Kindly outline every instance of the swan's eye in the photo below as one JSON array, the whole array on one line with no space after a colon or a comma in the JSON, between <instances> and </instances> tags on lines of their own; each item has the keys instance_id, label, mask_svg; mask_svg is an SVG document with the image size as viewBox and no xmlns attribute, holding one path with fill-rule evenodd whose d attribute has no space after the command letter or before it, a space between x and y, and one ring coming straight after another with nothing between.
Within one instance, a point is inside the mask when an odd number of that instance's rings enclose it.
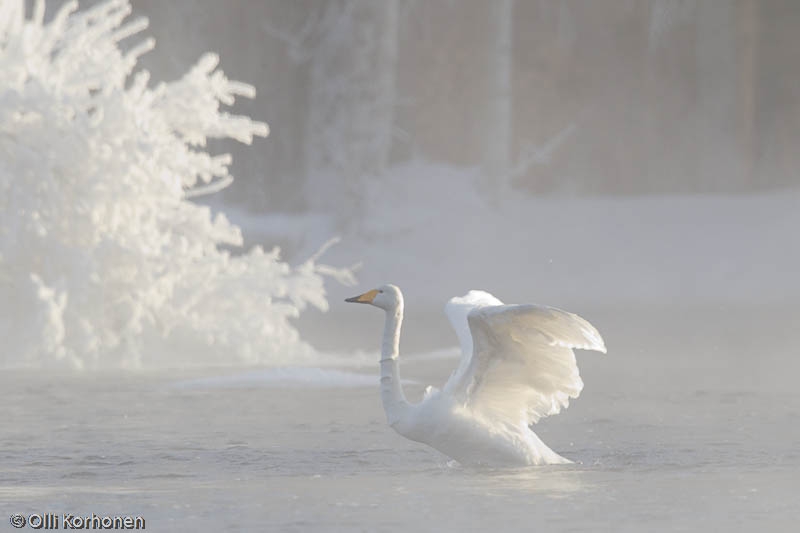
<instances>
[{"instance_id":1,"label":"swan's eye","mask_svg":"<svg viewBox=\"0 0 800 533\"><path fill-rule=\"evenodd\" d=\"M385 291L382 290L377 291L381 294Z\"/></svg>"}]
</instances>

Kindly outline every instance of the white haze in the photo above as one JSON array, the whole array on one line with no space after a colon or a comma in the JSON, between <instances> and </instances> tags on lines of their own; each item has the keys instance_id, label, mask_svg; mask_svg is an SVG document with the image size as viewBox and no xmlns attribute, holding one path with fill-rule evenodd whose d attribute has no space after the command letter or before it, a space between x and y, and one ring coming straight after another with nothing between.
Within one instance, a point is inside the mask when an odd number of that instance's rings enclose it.
<instances>
[{"instance_id":1,"label":"white haze","mask_svg":"<svg viewBox=\"0 0 800 533\"><path fill-rule=\"evenodd\" d=\"M346 0L160 2L149 0L86 1L71 19L55 15L68 2L0 0L0 375L5 425L0 435L0 513L141 514L150 530L316 531L483 530L605 531L790 530L799 519L800 397L796 387L800 205L796 55L800 9L794 2L642 0L585 2ZM400 366L409 399L418 401L426 385L441 386L458 362L457 341L441 310L447 298L474 288L488 290L506 302L551 304L585 316L603 334L609 354L576 353L585 389L567 410L534 426L541 438L576 465L500 471L464 469L428 448L400 439L386 425L378 392L378 351L383 318L376 310L341 300L387 282L399 284L407 297ZM318 257L317 252L337 235L342 239Z\"/></svg>"}]
</instances>

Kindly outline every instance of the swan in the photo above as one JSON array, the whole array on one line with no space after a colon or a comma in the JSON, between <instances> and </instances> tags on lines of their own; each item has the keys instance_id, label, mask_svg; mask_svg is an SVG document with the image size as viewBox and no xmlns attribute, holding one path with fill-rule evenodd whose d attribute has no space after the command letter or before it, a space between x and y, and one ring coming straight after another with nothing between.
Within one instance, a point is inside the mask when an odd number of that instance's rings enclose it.
<instances>
[{"instance_id":1,"label":"swan","mask_svg":"<svg viewBox=\"0 0 800 533\"><path fill-rule=\"evenodd\" d=\"M404 308L402 292L396 285L387 284L344 301L354 303L369 304L384 310L386 317L380 360L380 393L388 424L403 437L429 445L463 465L490 466L516 466L572 463L544 444L529 427L544 417L555 414L567 407L570 398L577 398L583 387L572 348L606 352L604 342L597 330L586 320L574 314L555 308L537 305L506 305L488 292L472 290L464 296L450 299L445 307L446 314L456 332L462 352L459 364L441 391L429 387L419 404L409 404L402 390L398 367L399 341Z\"/></svg>"}]
</instances>

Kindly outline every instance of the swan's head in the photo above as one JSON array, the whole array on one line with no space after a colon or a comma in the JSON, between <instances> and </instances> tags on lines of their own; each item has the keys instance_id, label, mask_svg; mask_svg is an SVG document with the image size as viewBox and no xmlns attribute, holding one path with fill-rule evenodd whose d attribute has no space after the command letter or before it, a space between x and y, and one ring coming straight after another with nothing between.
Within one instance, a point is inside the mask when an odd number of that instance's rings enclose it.
<instances>
[{"instance_id":1,"label":"swan's head","mask_svg":"<svg viewBox=\"0 0 800 533\"><path fill-rule=\"evenodd\" d=\"M402 294L399 288L395 285L387 284L362 294L345 300L346 302L357 303L366 303L387 310L392 310L402 306L403 302Z\"/></svg>"}]
</instances>

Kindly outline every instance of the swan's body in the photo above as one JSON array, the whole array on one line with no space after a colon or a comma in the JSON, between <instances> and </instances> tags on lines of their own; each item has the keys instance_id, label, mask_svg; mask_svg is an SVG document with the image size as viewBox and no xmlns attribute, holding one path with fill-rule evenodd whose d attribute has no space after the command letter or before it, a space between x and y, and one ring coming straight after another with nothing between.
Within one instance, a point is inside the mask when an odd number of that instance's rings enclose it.
<instances>
[{"instance_id":1,"label":"swan's body","mask_svg":"<svg viewBox=\"0 0 800 533\"><path fill-rule=\"evenodd\" d=\"M572 348L606 351L602 338L594 327L581 317L555 308L533 305L505 305L492 295L482 291L471 291L464 297L451 299L445 309L461 343L462 356L458 366L441 391L432 391L418 404L409 404L401 388L398 365L400 331L403 315L403 296L396 286L386 285L346 301L371 304L386 310L386 320L381 353L381 396L388 423L400 434L412 440L427 444L463 464L474 465L539 465L571 462L548 448L529 427L543 417L557 413L568 404L569 398L576 398L583 387Z\"/></svg>"}]
</instances>

